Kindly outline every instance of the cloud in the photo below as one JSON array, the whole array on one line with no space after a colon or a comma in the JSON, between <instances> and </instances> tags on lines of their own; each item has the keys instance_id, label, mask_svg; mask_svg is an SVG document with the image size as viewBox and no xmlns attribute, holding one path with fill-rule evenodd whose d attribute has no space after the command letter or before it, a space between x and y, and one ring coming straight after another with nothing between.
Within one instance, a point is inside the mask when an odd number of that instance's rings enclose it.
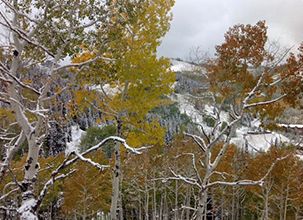
<instances>
[{"instance_id":1,"label":"cloud","mask_svg":"<svg viewBox=\"0 0 303 220\"><path fill-rule=\"evenodd\" d=\"M174 15L174 19L171 24L171 29L163 39L163 42L158 51L158 56L175 57L179 57L185 60L189 53L190 48L200 46L202 50L208 51L213 55L215 45L221 44L224 40L224 33L232 26L239 23L248 24L254 24L260 20L265 20L268 27L268 35L270 40L278 40L282 46L288 47L293 46L298 47L303 38L303 1L295 0L244 0L185 0L176 0L176 3L172 11Z\"/></svg>"}]
</instances>

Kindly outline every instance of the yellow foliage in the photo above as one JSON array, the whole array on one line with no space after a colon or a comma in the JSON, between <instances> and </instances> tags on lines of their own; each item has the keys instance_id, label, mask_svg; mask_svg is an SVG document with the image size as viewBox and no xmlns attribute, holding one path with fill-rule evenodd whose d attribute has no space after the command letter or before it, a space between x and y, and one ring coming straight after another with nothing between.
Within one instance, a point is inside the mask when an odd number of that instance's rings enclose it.
<instances>
[{"instance_id":1,"label":"yellow foliage","mask_svg":"<svg viewBox=\"0 0 303 220\"><path fill-rule=\"evenodd\" d=\"M62 208L66 215L67 215L74 210L81 214L84 213L91 214L95 213L96 216L96 210L101 210L106 213L109 212L111 193L111 172L110 167L101 172L100 170L88 163L82 161L78 161L72 167L78 171L72 175L72 177L65 180L63 188L64 199L64 203ZM101 164L107 165L109 162L105 157L101 150L87 156L87 157L92 158L92 160Z\"/></svg>"},{"instance_id":2,"label":"yellow foliage","mask_svg":"<svg viewBox=\"0 0 303 220\"><path fill-rule=\"evenodd\" d=\"M7 128L11 123L15 121L15 117L11 109L8 109L4 107L0 107L0 127L3 128Z\"/></svg>"},{"instance_id":3,"label":"yellow foliage","mask_svg":"<svg viewBox=\"0 0 303 220\"><path fill-rule=\"evenodd\" d=\"M139 146L145 144L153 144L163 142L164 130L157 121L147 122L146 115L154 108L164 101L162 96L169 94L172 90L172 85L175 81L175 75L170 69L169 59L163 58L157 58L156 51L161 42L160 39L165 35L169 28L169 21L173 18L169 12L171 8L174 4L174 0L155 0L151 1L143 1L139 3L130 1L112 1L112 16L110 21L111 25L107 27L106 36L108 40L105 45L102 44L103 48L109 48L103 51L99 51L102 56L114 60L111 62L102 58L88 67L90 68L83 68L78 75L78 80L80 85L89 84L99 85L103 86L105 94L102 91L92 95L83 89L79 91L75 91L75 99L69 108L82 110L88 103L90 98L98 100L98 106L102 112L107 113L105 120L119 120L123 124L122 128L125 133L121 135L126 137L132 146ZM95 57L98 52L95 48L89 48L85 45L79 45L80 52L72 61L76 63L84 62ZM104 34L101 28L99 32L101 40Z\"/></svg>"}]
</instances>

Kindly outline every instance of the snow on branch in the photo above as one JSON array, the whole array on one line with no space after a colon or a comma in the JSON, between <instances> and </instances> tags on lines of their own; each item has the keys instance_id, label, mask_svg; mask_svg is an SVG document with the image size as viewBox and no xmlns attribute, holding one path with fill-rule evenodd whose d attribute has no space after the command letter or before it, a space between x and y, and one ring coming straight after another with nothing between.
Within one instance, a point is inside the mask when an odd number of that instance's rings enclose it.
<instances>
[{"instance_id":1,"label":"snow on branch","mask_svg":"<svg viewBox=\"0 0 303 220\"><path fill-rule=\"evenodd\" d=\"M216 174L217 175L221 176L223 180L224 179L225 180L227 175L228 176L235 178L236 176L235 175L224 172L213 171L210 175L211 176Z\"/></svg>"},{"instance_id":2,"label":"snow on branch","mask_svg":"<svg viewBox=\"0 0 303 220\"><path fill-rule=\"evenodd\" d=\"M63 179L69 176L75 172L77 170L73 170L67 174L61 174L60 176L56 177L56 176L60 171L78 160L81 160L89 163L98 168L102 170L105 168L110 167L110 166L105 165L101 165L92 161L91 159L83 157L87 154L100 148L106 143L111 140L117 141L121 142L124 147L132 152L138 154L142 154L138 150L127 145L126 141L123 139L118 137L112 136L110 136L102 141L98 144L92 147L86 151L81 154L74 152L68 155L68 156L56 170L52 172L51 178L44 186L34 206L34 210L37 210L41 204L46 194L47 190L50 186L54 184L54 182L60 179ZM70 158L73 154L77 155L74 158L70 159Z\"/></svg>"},{"instance_id":3,"label":"snow on branch","mask_svg":"<svg viewBox=\"0 0 303 220\"><path fill-rule=\"evenodd\" d=\"M293 152L283 157L279 158L277 158L273 164L271 166L266 174L261 179L256 181L250 180L243 180L232 182L217 181L210 183L205 186L205 188L210 188L216 185L234 186L252 186L257 185L261 186L265 183L264 182L268 177L277 163L288 158L289 157L293 154Z\"/></svg>"},{"instance_id":4,"label":"snow on branch","mask_svg":"<svg viewBox=\"0 0 303 220\"><path fill-rule=\"evenodd\" d=\"M173 171L170 168L171 173L175 176L174 177L160 178L155 178L150 181L162 181L164 183L170 180L181 180L191 185L194 185L200 188L201 190L201 185L198 183L196 179L184 177L185 176L178 175Z\"/></svg>"},{"instance_id":5,"label":"snow on branch","mask_svg":"<svg viewBox=\"0 0 303 220\"><path fill-rule=\"evenodd\" d=\"M107 165L101 165L93 161L89 158L86 158L84 157L80 154L76 152L75 151L76 156L81 160L85 162L89 163L94 166L101 170L102 171L105 169L103 168L108 168L111 166Z\"/></svg>"},{"instance_id":6,"label":"snow on branch","mask_svg":"<svg viewBox=\"0 0 303 220\"><path fill-rule=\"evenodd\" d=\"M175 158L178 158L182 156L190 156L192 157L192 161L193 167L194 169L198 179L201 184L202 182L198 169L197 170L195 156L193 153L183 153L185 154L179 155Z\"/></svg>"},{"instance_id":7,"label":"snow on branch","mask_svg":"<svg viewBox=\"0 0 303 220\"><path fill-rule=\"evenodd\" d=\"M2 77L0 77L0 81L4 82L5 83L12 83L12 81L4 78ZM2 69L1 68L1 70L2 70Z\"/></svg>"},{"instance_id":8,"label":"snow on branch","mask_svg":"<svg viewBox=\"0 0 303 220\"><path fill-rule=\"evenodd\" d=\"M260 181L246 180L240 180L242 181L231 182L217 181L210 183L205 186L205 188L210 188L216 185L235 186L251 186L258 185L262 186L264 182L265 181L259 180Z\"/></svg>"},{"instance_id":9,"label":"snow on branch","mask_svg":"<svg viewBox=\"0 0 303 220\"><path fill-rule=\"evenodd\" d=\"M0 197L0 201L4 200L6 198L11 195L11 194L16 192L20 190L20 188L16 188L12 190L5 194Z\"/></svg>"},{"instance_id":10,"label":"snow on branch","mask_svg":"<svg viewBox=\"0 0 303 220\"><path fill-rule=\"evenodd\" d=\"M261 180L262 181L264 181L270 174L277 163L281 161L286 159L291 156L294 152L292 152L287 155L283 157L279 158L277 158L273 164L271 166L266 174Z\"/></svg>"},{"instance_id":11,"label":"snow on branch","mask_svg":"<svg viewBox=\"0 0 303 220\"><path fill-rule=\"evenodd\" d=\"M18 15L26 18L30 21L34 23L39 23L37 22L39 21L35 20L27 15L19 11L11 4L7 1L3 0L1 0L7 7L11 9L14 13Z\"/></svg>"},{"instance_id":12,"label":"snow on branch","mask_svg":"<svg viewBox=\"0 0 303 220\"><path fill-rule=\"evenodd\" d=\"M143 153L138 150L138 149L130 147L126 142L125 140L119 137L113 136L109 136L111 137L106 138L98 144L90 148L86 151L82 153L82 156L84 156L89 153L98 149L103 146L103 145L109 141L117 141L121 143L126 149L131 151L136 154L141 154ZM142 149L141 147L140 150Z\"/></svg>"},{"instance_id":13,"label":"snow on branch","mask_svg":"<svg viewBox=\"0 0 303 220\"><path fill-rule=\"evenodd\" d=\"M17 209L13 208L3 207L5 206L0 206L0 209L10 211L17 211Z\"/></svg>"},{"instance_id":14,"label":"snow on branch","mask_svg":"<svg viewBox=\"0 0 303 220\"><path fill-rule=\"evenodd\" d=\"M115 59L106 58L104 57L100 57L98 54L96 57L87 61L79 63L75 63L69 64L62 66L59 67L54 70L54 71L58 71L65 68L74 67L81 67L92 63L100 59L105 60L111 62L115 61Z\"/></svg>"},{"instance_id":15,"label":"snow on branch","mask_svg":"<svg viewBox=\"0 0 303 220\"><path fill-rule=\"evenodd\" d=\"M151 181L162 181L164 183L168 182L166 181L175 180L181 180L188 184L198 186L200 189L201 187L197 182L195 179L189 178L184 177L180 175L176 175L176 177L159 178L155 178L150 180Z\"/></svg>"},{"instance_id":16,"label":"snow on branch","mask_svg":"<svg viewBox=\"0 0 303 220\"><path fill-rule=\"evenodd\" d=\"M281 96L279 96L279 97L268 101L260 102L249 104L244 105L243 109L244 107L244 109L252 107L254 107L262 105L266 105L274 103L280 100L286 96L286 94L285 94Z\"/></svg>"},{"instance_id":17,"label":"snow on branch","mask_svg":"<svg viewBox=\"0 0 303 220\"><path fill-rule=\"evenodd\" d=\"M42 45L29 39L27 35L24 31L19 29L19 28L14 26L4 15L0 10L0 14L2 18L3 18L9 29L17 34L18 34L19 37L29 44L30 44L37 47L41 49L45 52L52 57L55 55Z\"/></svg>"},{"instance_id":18,"label":"snow on branch","mask_svg":"<svg viewBox=\"0 0 303 220\"><path fill-rule=\"evenodd\" d=\"M183 181L190 184L195 185L196 185L200 188L202 187L198 184L196 179L184 177L180 175L175 173L174 171L170 169L171 173L175 176L175 178Z\"/></svg>"},{"instance_id":19,"label":"snow on branch","mask_svg":"<svg viewBox=\"0 0 303 220\"><path fill-rule=\"evenodd\" d=\"M199 136L186 133L184 133L185 135L193 138L194 140L202 150L204 152L206 151L207 147L205 141ZM202 144L199 142L200 140L202 143Z\"/></svg>"},{"instance_id":20,"label":"snow on branch","mask_svg":"<svg viewBox=\"0 0 303 220\"><path fill-rule=\"evenodd\" d=\"M198 210L195 208L183 205L182 204L180 208L183 209L185 209L193 211L194 211Z\"/></svg>"},{"instance_id":21,"label":"snow on branch","mask_svg":"<svg viewBox=\"0 0 303 220\"><path fill-rule=\"evenodd\" d=\"M8 75L16 82L21 86L24 88L28 89L32 91L38 95L41 95L41 93L37 90L30 86L22 82L15 76L9 72L6 72L7 76Z\"/></svg>"},{"instance_id":22,"label":"snow on branch","mask_svg":"<svg viewBox=\"0 0 303 220\"><path fill-rule=\"evenodd\" d=\"M65 174L61 174L60 176L56 177L54 177L54 172L52 176L47 182L44 186L40 193L38 198L37 199L35 204L33 205L34 209L35 210L39 209L38 208L41 204L46 194L47 190L50 186L54 184L55 181L62 179L64 179L69 176L75 172L77 171L75 170L70 171L69 173Z\"/></svg>"}]
</instances>

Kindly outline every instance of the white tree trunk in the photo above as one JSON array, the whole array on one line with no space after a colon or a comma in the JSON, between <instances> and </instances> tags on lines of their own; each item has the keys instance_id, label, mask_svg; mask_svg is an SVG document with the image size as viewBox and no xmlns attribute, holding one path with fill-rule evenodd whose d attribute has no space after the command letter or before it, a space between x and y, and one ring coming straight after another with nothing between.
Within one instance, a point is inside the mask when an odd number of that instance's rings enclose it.
<instances>
[{"instance_id":1,"label":"white tree trunk","mask_svg":"<svg viewBox=\"0 0 303 220\"><path fill-rule=\"evenodd\" d=\"M121 157L120 142L116 142L114 149L115 157L114 177L113 180L113 191L111 205L110 213L111 217L111 220L117 220L117 207L120 190L119 189L119 179L120 173Z\"/></svg>"}]
</instances>

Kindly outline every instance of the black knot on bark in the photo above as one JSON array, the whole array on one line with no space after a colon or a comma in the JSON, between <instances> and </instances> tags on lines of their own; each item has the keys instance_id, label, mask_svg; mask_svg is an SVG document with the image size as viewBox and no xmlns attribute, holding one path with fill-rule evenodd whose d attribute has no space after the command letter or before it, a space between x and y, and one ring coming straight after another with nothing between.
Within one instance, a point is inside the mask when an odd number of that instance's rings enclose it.
<instances>
[{"instance_id":1,"label":"black knot on bark","mask_svg":"<svg viewBox=\"0 0 303 220\"><path fill-rule=\"evenodd\" d=\"M29 159L27 161L28 164L31 164L33 160L32 156L31 158L30 156Z\"/></svg>"},{"instance_id":2,"label":"black knot on bark","mask_svg":"<svg viewBox=\"0 0 303 220\"><path fill-rule=\"evenodd\" d=\"M13 54L16 58L17 57L19 53L16 49L15 51L14 49Z\"/></svg>"},{"instance_id":3,"label":"black knot on bark","mask_svg":"<svg viewBox=\"0 0 303 220\"><path fill-rule=\"evenodd\" d=\"M26 165L25 168L27 170L29 170L30 166L31 165Z\"/></svg>"}]
</instances>

